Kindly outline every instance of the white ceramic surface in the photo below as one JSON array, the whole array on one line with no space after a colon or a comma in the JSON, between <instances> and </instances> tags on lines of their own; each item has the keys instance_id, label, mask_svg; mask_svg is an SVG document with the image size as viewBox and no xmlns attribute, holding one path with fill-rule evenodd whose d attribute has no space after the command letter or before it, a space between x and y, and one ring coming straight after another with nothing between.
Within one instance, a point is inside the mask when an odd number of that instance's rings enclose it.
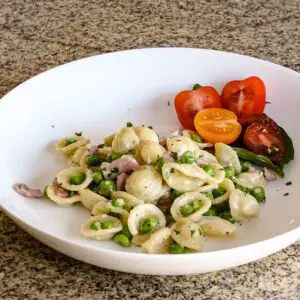
<instances>
[{"instance_id":1,"label":"white ceramic surface","mask_svg":"<svg viewBox=\"0 0 300 300\"><path fill-rule=\"evenodd\" d=\"M234 54L208 50L173 48L161 48L126 51L87 58L55 68L31 79L7 94L0 102L0 199L2 207L11 218L24 229L42 242L59 251L77 259L106 268L129 272L149 274L184 274L205 272L227 268L253 261L275 252L291 244L300 238L300 187L297 183L300 178L298 154L300 147L299 124L300 100L300 74L285 68L262 60ZM175 94L197 82L203 85L211 85L221 90L225 82L235 79L241 79L252 75L258 75L264 80L267 87L267 100L271 102L267 107L267 113L286 129L293 139L296 151L296 159L286 170L286 178L269 184L267 190L267 203L262 205L259 219L248 223L238 228L238 237L233 240L216 239L208 242L204 252L197 254L173 255L151 255L142 253L136 248L124 249L111 242L90 241L80 236L79 226L89 215L85 209L77 205L70 208L60 208L45 200L25 199L15 193L10 187L16 182L25 182L32 186L41 188L52 180L59 170L66 166L65 159L54 151L54 143L58 139L76 131L82 131L96 143L100 143L102 137L114 131L129 121L138 124L152 125L158 131L163 132L176 129L179 125L176 118L172 103ZM289 179L294 183L290 186L284 185ZM289 192L289 196L283 197L284 192Z\"/></svg>"}]
</instances>

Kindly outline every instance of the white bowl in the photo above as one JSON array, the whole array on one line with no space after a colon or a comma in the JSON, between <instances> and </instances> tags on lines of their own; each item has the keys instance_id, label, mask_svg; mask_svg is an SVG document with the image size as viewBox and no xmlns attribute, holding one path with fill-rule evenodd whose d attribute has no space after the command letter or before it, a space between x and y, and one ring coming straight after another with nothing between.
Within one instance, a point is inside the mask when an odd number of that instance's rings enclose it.
<instances>
[{"instance_id":1,"label":"white bowl","mask_svg":"<svg viewBox=\"0 0 300 300\"><path fill-rule=\"evenodd\" d=\"M1 204L6 213L21 227L42 242L55 249L74 258L103 267L128 272L148 274L183 274L207 272L232 267L256 260L275 252L295 242L300 236L300 213L299 162L297 157L286 170L286 178L269 184L267 190L267 202L261 205L261 213L259 219L247 223L238 228L238 234L235 240L216 240L208 242L204 252L196 254L172 255L153 255L141 253L137 248L122 248L112 242L103 242L87 240L80 235L79 230L80 225L90 214L80 206L69 208L60 208L46 200L26 199L16 194L11 187L14 182L25 182L32 186L41 188L52 180L59 170L66 166L65 159L55 152L54 144L57 139L81 130L96 143L101 143L103 137L121 127L128 121L138 124L152 125L158 131L165 132L179 127L173 106L174 95L184 89L188 89L197 82L203 85L212 85L220 91L227 81L258 75L263 79L267 87L267 100L271 102L267 107L267 113L288 131L294 142L297 155L300 148L299 125L300 101L300 74L280 66L254 58L234 54L208 50L173 48L134 50L107 54L84 59L58 67L30 79L6 95L0 102L0 194ZM284 185L289 180L294 183L290 186ZM288 191L289 196L283 196Z\"/></svg>"}]
</instances>

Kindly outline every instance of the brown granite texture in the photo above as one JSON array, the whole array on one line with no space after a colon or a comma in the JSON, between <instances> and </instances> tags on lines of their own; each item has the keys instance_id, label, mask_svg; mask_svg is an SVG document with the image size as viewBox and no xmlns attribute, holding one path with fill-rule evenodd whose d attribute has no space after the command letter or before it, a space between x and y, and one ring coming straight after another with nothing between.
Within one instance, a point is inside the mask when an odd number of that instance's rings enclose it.
<instances>
[{"instance_id":1,"label":"brown granite texture","mask_svg":"<svg viewBox=\"0 0 300 300\"><path fill-rule=\"evenodd\" d=\"M0 97L20 83L34 75L60 64L76 59L106 52L135 48L150 47L177 46L207 48L230 51L262 58L300 71L300 0L265 1L217 0L206 1L120 0L116 1L78 0L0 0ZM276 254L257 262L229 270L200 275L171 277L134 275L115 272L88 265L67 257L41 244L14 225L4 214L0 212L0 299L208 299L287 299L291 300L300 299L300 246L299 242Z\"/></svg>"}]
</instances>

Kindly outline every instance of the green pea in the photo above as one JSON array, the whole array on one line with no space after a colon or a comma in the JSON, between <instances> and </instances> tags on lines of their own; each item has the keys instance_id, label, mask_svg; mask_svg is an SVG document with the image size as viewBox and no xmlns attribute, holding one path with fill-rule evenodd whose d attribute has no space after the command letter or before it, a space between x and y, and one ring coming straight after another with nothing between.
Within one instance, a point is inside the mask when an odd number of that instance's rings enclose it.
<instances>
[{"instance_id":1,"label":"green pea","mask_svg":"<svg viewBox=\"0 0 300 300\"><path fill-rule=\"evenodd\" d=\"M205 165L202 167L205 172L209 175L213 177L215 174L213 167L207 164L208 165Z\"/></svg>"},{"instance_id":2,"label":"green pea","mask_svg":"<svg viewBox=\"0 0 300 300\"><path fill-rule=\"evenodd\" d=\"M212 201L214 198L212 192L208 191L209 192L199 192L204 195Z\"/></svg>"},{"instance_id":3,"label":"green pea","mask_svg":"<svg viewBox=\"0 0 300 300\"><path fill-rule=\"evenodd\" d=\"M221 196L225 194L226 193L226 189L222 188L224 187L219 187L215 189L212 191L212 194L215 199L216 198Z\"/></svg>"},{"instance_id":4,"label":"green pea","mask_svg":"<svg viewBox=\"0 0 300 300\"><path fill-rule=\"evenodd\" d=\"M126 126L129 127L133 127L133 124L131 122L127 122Z\"/></svg>"},{"instance_id":5,"label":"green pea","mask_svg":"<svg viewBox=\"0 0 300 300\"><path fill-rule=\"evenodd\" d=\"M98 184L103 180L103 176L102 172L98 171L95 171L92 176L93 177L93 181L97 184Z\"/></svg>"},{"instance_id":6,"label":"green pea","mask_svg":"<svg viewBox=\"0 0 300 300\"><path fill-rule=\"evenodd\" d=\"M192 164L194 163L196 159L195 154L191 151L188 151L184 152L184 153L181 158L181 162L185 164Z\"/></svg>"},{"instance_id":7,"label":"green pea","mask_svg":"<svg viewBox=\"0 0 300 300\"><path fill-rule=\"evenodd\" d=\"M175 190L172 190L170 195L170 199L173 201L178 197L182 195L182 193Z\"/></svg>"},{"instance_id":8,"label":"green pea","mask_svg":"<svg viewBox=\"0 0 300 300\"><path fill-rule=\"evenodd\" d=\"M114 237L114 241L120 245L120 246L125 247L129 247L131 243L128 237L124 234L118 234Z\"/></svg>"},{"instance_id":9,"label":"green pea","mask_svg":"<svg viewBox=\"0 0 300 300\"><path fill-rule=\"evenodd\" d=\"M253 188L251 192L252 196L254 196L259 203L262 202L264 202L266 197L265 196L265 191L263 187L257 187Z\"/></svg>"},{"instance_id":10,"label":"green pea","mask_svg":"<svg viewBox=\"0 0 300 300\"><path fill-rule=\"evenodd\" d=\"M192 140L198 143L202 143L203 141L203 140L198 134L192 133L190 137L191 137Z\"/></svg>"},{"instance_id":11,"label":"green pea","mask_svg":"<svg viewBox=\"0 0 300 300\"><path fill-rule=\"evenodd\" d=\"M208 208L210 209L205 213L203 214L206 216L217 216L217 210L215 208L211 207L212 208Z\"/></svg>"},{"instance_id":12,"label":"green pea","mask_svg":"<svg viewBox=\"0 0 300 300\"><path fill-rule=\"evenodd\" d=\"M101 222L97 220L98 221L94 221L90 226L90 230L91 229L96 231L101 229L102 227L102 223Z\"/></svg>"},{"instance_id":13,"label":"green pea","mask_svg":"<svg viewBox=\"0 0 300 300\"><path fill-rule=\"evenodd\" d=\"M47 189L49 185L46 185L44 189L43 194L46 199L50 199L47 192Z\"/></svg>"},{"instance_id":14,"label":"green pea","mask_svg":"<svg viewBox=\"0 0 300 300\"><path fill-rule=\"evenodd\" d=\"M181 207L180 211L183 216L188 216L193 213L193 206L190 204L185 204L185 205Z\"/></svg>"},{"instance_id":15,"label":"green pea","mask_svg":"<svg viewBox=\"0 0 300 300\"><path fill-rule=\"evenodd\" d=\"M231 179L234 175L235 177L235 169L232 167L226 167L224 168L225 172L225 177Z\"/></svg>"},{"instance_id":16,"label":"green pea","mask_svg":"<svg viewBox=\"0 0 300 300\"><path fill-rule=\"evenodd\" d=\"M107 221L105 223L104 221L101 225L101 228L104 229L109 229L113 227L113 224L111 222Z\"/></svg>"},{"instance_id":17,"label":"green pea","mask_svg":"<svg viewBox=\"0 0 300 300\"><path fill-rule=\"evenodd\" d=\"M124 154L120 153L119 153L115 152L117 153L112 153L108 155L107 160L109 162L111 162L119 158Z\"/></svg>"},{"instance_id":18,"label":"green pea","mask_svg":"<svg viewBox=\"0 0 300 300\"><path fill-rule=\"evenodd\" d=\"M164 159L160 157L157 161L157 169L159 173L162 173L162 168L164 164L165 162L166 164L166 160L164 160Z\"/></svg>"},{"instance_id":19,"label":"green pea","mask_svg":"<svg viewBox=\"0 0 300 300\"><path fill-rule=\"evenodd\" d=\"M99 194L105 197L111 196L109 195L115 190L116 186L115 182L111 180L104 180L100 182L99 187Z\"/></svg>"},{"instance_id":20,"label":"green pea","mask_svg":"<svg viewBox=\"0 0 300 300\"><path fill-rule=\"evenodd\" d=\"M232 223L235 223L235 220L231 214L230 211L224 211L220 213L219 212L219 217L228 221Z\"/></svg>"},{"instance_id":21,"label":"green pea","mask_svg":"<svg viewBox=\"0 0 300 300\"><path fill-rule=\"evenodd\" d=\"M241 170L242 172L246 172L249 171L249 170L251 167L252 166L250 162L249 161L245 161L241 163Z\"/></svg>"},{"instance_id":22,"label":"green pea","mask_svg":"<svg viewBox=\"0 0 300 300\"><path fill-rule=\"evenodd\" d=\"M75 173L77 174L71 175L69 180L70 184L75 185L79 185L84 182L84 181L86 177L84 173Z\"/></svg>"},{"instance_id":23,"label":"green pea","mask_svg":"<svg viewBox=\"0 0 300 300\"><path fill-rule=\"evenodd\" d=\"M180 254L184 253L184 247L178 244L174 243L175 244L170 245L168 249L168 252L171 254Z\"/></svg>"},{"instance_id":24,"label":"green pea","mask_svg":"<svg viewBox=\"0 0 300 300\"><path fill-rule=\"evenodd\" d=\"M116 199L111 201L112 206L116 207L121 208L123 207L125 203L123 199Z\"/></svg>"},{"instance_id":25,"label":"green pea","mask_svg":"<svg viewBox=\"0 0 300 300\"><path fill-rule=\"evenodd\" d=\"M153 231L158 224L158 220L157 217L153 216L149 216L140 222L139 231L139 232L143 233L147 233Z\"/></svg>"},{"instance_id":26,"label":"green pea","mask_svg":"<svg viewBox=\"0 0 300 300\"><path fill-rule=\"evenodd\" d=\"M131 242L133 236L132 235L128 227L128 225L125 225L120 233L121 234L122 234L128 237L128 238Z\"/></svg>"},{"instance_id":27,"label":"green pea","mask_svg":"<svg viewBox=\"0 0 300 300\"><path fill-rule=\"evenodd\" d=\"M201 202L198 200L196 200L192 202L193 213L194 212L195 212L199 210L201 206Z\"/></svg>"},{"instance_id":28,"label":"green pea","mask_svg":"<svg viewBox=\"0 0 300 300\"><path fill-rule=\"evenodd\" d=\"M71 139L66 139L65 142L65 146L69 146L68 145L78 142L77 141L76 139L69 138Z\"/></svg>"},{"instance_id":29,"label":"green pea","mask_svg":"<svg viewBox=\"0 0 300 300\"><path fill-rule=\"evenodd\" d=\"M201 87L201 85L197 83L195 85L194 83L193 90L196 90Z\"/></svg>"},{"instance_id":30,"label":"green pea","mask_svg":"<svg viewBox=\"0 0 300 300\"><path fill-rule=\"evenodd\" d=\"M95 155L91 155L87 156L87 165L90 167L95 167L100 165L101 163L101 158L99 156Z\"/></svg>"}]
</instances>

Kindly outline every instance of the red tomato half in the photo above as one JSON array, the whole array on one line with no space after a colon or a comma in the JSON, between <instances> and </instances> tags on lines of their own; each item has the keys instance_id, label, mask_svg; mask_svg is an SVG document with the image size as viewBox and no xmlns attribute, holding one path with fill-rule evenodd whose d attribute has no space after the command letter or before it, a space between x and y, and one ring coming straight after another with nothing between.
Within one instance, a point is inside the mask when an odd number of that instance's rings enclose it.
<instances>
[{"instance_id":1,"label":"red tomato half","mask_svg":"<svg viewBox=\"0 0 300 300\"><path fill-rule=\"evenodd\" d=\"M281 134L274 129L270 125L262 123L254 123L248 127L245 132L243 140L244 146L248 149L254 152L254 153L264 155L268 157L273 161L278 161L282 159L285 155L285 144Z\"/></svg>"},{"instance_id":2,"label":"red tomato half","mask_svg":"<svg viewBox=\"0 0 300 300\"><path fill-rule=\"evenodd\" d=\"M205 86L193 91L183 91L177 94L175 98L175 107L177 114L178 118L182 125L186 129L195 130L194 123L194 118L198 111L208 108L221 108L221 102L220 97L217 91L213 87Z\"/></svg>"},{"instance_id":3,"label":"red tomato half","mask_svg":"<svg viewBox=\"0 0 300 300\"><path fill-rule=\"evenodd\" d=\"M264 110L266 101L266 89L263 81L258 77L253 76L243 80L237 80L228 82L222 90L221 99L223 107L230 110L234 112L239 116L249 116L262 114Z\"/></svg>"}]
</instances>

